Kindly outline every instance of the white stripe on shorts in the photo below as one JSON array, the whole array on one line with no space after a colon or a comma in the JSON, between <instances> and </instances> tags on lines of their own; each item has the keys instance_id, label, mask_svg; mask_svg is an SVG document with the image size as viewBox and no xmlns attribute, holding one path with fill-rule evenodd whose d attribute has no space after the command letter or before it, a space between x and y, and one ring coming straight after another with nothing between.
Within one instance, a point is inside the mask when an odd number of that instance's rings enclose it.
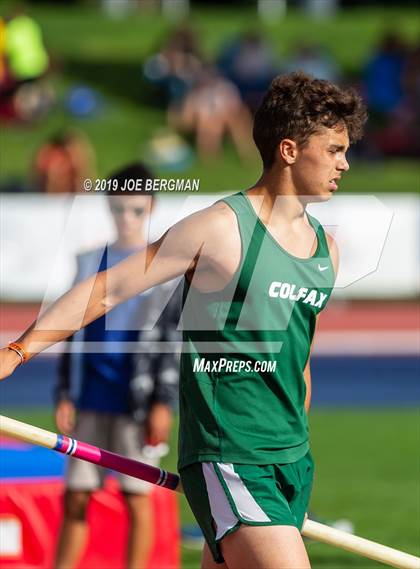
<instances>
[{"instance_id":1,"label":"white stripe on shorts","mask_svg":"<svg viewBox=\"0 0 420 569\"><path fill-rule=\"evenodd\" d=\"M212 463L202 463L203 474L205 478L212 516L216 524L217 529L216 540L221 538L226 532L237 524L239 520L233 511L230 505L224 489L215 471ZM217 463L226 484L240 516L248 521L255 522L270 522L270 519L256 502L238 475L234 470L232 464Z\"/></svg>"},{"instance_id":2,"label":"white stripe on shorts","mask_svg":"<svg viewBox=\"0 0 420 569\"><path fill-rule=\"evenodd\" d=\"M237 524L239 520L234 513L229 503L224 490L217 476L212 463L202 463L203 474L205 478L212 516L216 524L216 540L221 538L226 532Z\"/></svg>"},{"instance_id":3,"label":"white stripe on shorts","mask_svg":"<svg viewBox=\"0 0 420 569\"><path fill-rule=\"evenodd\" d=\"M222 473L225 482L235 503L235 505L240 515L246 520L254 522L270 522L270 519L255 500L237 473L235 472L232 464L221 463L217 463Z\"/></svg>"}]
</instances>

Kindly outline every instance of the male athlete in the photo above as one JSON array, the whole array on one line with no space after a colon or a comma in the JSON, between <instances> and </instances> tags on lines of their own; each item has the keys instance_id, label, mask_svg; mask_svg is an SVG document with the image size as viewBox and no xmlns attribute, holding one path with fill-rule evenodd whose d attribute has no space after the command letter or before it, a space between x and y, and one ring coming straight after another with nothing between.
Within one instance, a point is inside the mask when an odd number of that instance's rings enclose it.
<instances>
[{"instance_id":1,"label":"male athlete","mask_svg":"<svg viewBox=\"0 0 420 569\"><path fill-rule=\"evenodd\" d=\"M82 282L58 300L18 341L1 351L1 378L10 375L17 365L109 311L114 306L154 285L185 274L183 355L181 360L179 469L186 496L206 539L202 563L203 569L304 569L310 566L300 533L312 486L313 463L309 452L307 418L310 394L309 354L318 313L325 307L332 289L338 262L335 245L317 221L306 213L307 202L328 200L337 189L340 176L349 169L345 156L350 142L360 138L366 114L360 99L356 94L299 72L275 78L255 117L253 136L263 161L263 172L256 184L180 221L157 242L98 276Z\"/></svg>"}]
</instances>

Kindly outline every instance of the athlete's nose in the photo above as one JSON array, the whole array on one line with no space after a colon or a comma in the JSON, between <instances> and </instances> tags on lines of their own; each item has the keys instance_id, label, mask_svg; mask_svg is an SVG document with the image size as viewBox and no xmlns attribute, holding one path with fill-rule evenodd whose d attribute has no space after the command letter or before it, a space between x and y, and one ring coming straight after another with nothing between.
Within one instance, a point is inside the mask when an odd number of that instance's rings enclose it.
<instances>
[{"instance_id":1,"label":"athlete's nose","mask_svg":"<svg viewBox=\"0 0 420 569\"><path fill-rule=\"evenodd\" d=\"M350 167L348 162L345 156L340 161L337 167L338 170L341 171L347 172L348 171Z\"/></svg>"}]
</instances>

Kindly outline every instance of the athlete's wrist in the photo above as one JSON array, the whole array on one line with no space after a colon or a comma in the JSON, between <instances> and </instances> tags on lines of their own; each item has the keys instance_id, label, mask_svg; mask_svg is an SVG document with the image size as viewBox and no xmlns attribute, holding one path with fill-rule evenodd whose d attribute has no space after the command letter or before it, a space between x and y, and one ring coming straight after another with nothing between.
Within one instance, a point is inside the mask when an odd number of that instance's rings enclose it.
<instances>
[{"instance_id":1,"label":"athlete's wrist","mask_svg":"<svg viewBox=\"0 0 420 569\"><path fill-rule=\"evenodd\" d=\"M12 366L15 368L22 364L22 359L19 355L19 354L7 347L8 360L10 361Z\"/></svg>"},{"instance_id":2,"label":"athlete's wrist","mask_svg":"<svg viewBox=\"0 0 420 569\"><path fill-rule=\"evenodd\" d=\"M21 359L19 355L15 352L11 350L7 347L0 350L0 380L5 378L11 375L14 371L21 363Z\"/></svg>"},{"instance_id":3,"label":"athlete's wrist","mask_svg":"<svg viewBox=\"0 0 420 569\"><path fill-rule=\"evenodd\" d=\"M7 348L18 356L19 360L19 364L22 364L26 362L29 358L29 354L21 343L15 342L9 342Z\"/></svg>"}]
</instances>

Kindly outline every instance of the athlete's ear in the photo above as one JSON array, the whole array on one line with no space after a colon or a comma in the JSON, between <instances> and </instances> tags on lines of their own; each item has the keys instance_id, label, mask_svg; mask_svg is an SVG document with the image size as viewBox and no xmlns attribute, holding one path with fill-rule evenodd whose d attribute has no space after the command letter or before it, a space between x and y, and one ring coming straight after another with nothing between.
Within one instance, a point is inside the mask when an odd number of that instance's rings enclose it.
<instances>
[{"instance_id":1,"label":"athlete's ear","mask_svg":"<svg viewBox=\"0 0 420 569\"><path fill-rule=\"evenodd\" d=\"M288 164L292 164L296 161L297 153L297 145L295 141L286 138L281 141L279 145L279 153L281 158Z\"/></svg>"}]
</instances>

